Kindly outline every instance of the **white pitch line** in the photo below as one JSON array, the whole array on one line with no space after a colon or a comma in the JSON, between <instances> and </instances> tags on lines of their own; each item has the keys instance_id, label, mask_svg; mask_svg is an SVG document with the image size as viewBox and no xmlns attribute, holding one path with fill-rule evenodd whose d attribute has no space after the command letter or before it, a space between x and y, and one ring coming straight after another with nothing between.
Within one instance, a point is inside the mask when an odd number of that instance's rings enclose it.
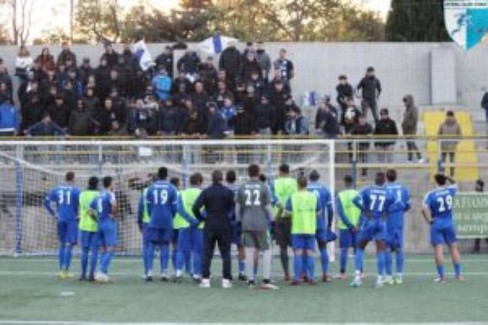
<instances>
[{"instance_id":1,"label":"white pitch line","mask_svg":"<svg viewBox=\"0 0 488 325\"><path fill-rule=\"evenodd\" d=\"M192 325L195 323L186 323L142 322L130 322L126 323L114 322L97 322L89 321L91 322L81 321L31 321L9 320L0 320L0 324L10 324L15 325L20 324L33 325L52 324L57 325L68 324L91 325L116 325L121 324L128 325L135 324L142 325L140 324L149 325ZM479 325L486 324L486 322L419 322L418 325ZM320 324L339 325L339 324L346 325L384 325L392 323L364 322L350 323L322 323ZM318 323L266 323L272 325L314 325ZM255 325L255 323L232 323L234 325ZM231 324L229 323L199 323L202 324L207 324L218 325ZM413 323L395 323L398 325L410 325Z\"/></svg>"}]
</instances>

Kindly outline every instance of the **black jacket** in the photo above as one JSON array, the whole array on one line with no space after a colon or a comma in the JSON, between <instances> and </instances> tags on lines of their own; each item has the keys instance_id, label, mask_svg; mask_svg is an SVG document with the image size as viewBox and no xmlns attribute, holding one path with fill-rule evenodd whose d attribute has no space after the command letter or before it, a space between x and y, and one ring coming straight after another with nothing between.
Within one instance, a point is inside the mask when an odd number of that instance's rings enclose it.
<instances>
[{"instance_id":1,"label":"black jacket","mask_svg":"<svg viewBox=\"0 0 488 325\"><path fill-rule=\"evenodd\" d=\"M362 95L363 99L370 101L372 101L376 100L379 95L380 95L382 90L380 80L374 76L370 77L366 76L360 82L357 87L358 90L362 88Z\"/></svg>"},{"instance_id":2,"label":"black jacket","mask_svg":"<svg viewBox=\"0 0 488 325\"><path fill-rule=\"evenodd\" d=\"M227 47L221 54L219 62L219 68L225 70L229 77L233 76L235 78L238 74L241 66L241 62L242 58L241 54L236 47Z\"/></svg>"},{"instance_id":3,"label":"black jacket","mask_svg":"<svg viewBox=\"0 0 488 325\"><path fill-rule=\"evenodd\" d=\"M486 92L483 97L481 105L483 108L488 110L488 92Z\"/></svg>"},{"instance_id":4,"label":"black jacket","mask_svg":"<svg viewBox=\"0 0 488 325\"><path fill-rule=\"evenodd\" d=\"M261 104L256 105L255 112L256 124L258 129L260 129L271 128L273 120L273 115L274 107L270 104L263 104L259 103Z\"/></svg>"},{"instance_id":5,"label":"black jacket","mask_svg":"<svg viewBox=\"0 0 488 325\"><path fill-rule=\"evenodd\" d=\"M389 119L380 119L376 124L374 132L375 135L380 135L384 137L392 136L393 138L397 136L398 134L398 130L396 124L392 119L388 118ZM374 144L377 146L385 146L392 145L396 142L392 141L379 141Z\"/></svg>"},{"instance_id":6,"label":"black jacket","mask_svg":"<svg viewBox=\"0 0 488 325\"><path fill-rule=\"evenodd\" d=\"M205 221L205 230L218 230L230 231L231 222L230 218L235 207L234 192L221 184L213 184L202 191L192 208L192 211L197 219L201 221ZM202 207L206 209L206 218L204 218L200 211Z\"/></svg>"}]
</instances>

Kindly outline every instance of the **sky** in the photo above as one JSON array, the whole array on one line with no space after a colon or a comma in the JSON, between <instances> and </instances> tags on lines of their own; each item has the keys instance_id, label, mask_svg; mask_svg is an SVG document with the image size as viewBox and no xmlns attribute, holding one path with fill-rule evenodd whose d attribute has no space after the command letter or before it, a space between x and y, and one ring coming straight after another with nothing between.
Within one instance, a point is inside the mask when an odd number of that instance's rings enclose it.
<instances>
[{"instance_id":1,"label":"sky","mask_svg":"<svg viewBox=\"0 0 488 325\"><path fill-rule=\"evenodd\" d=\"M33 8L31 39L33 39L41 35L43 31L48 30L63 29L67 31L69 24L69 0L31 0ZM368 9L380 12L381 16L385 19L391 4L391 0L352 0ZM169 10L178 5L179 0L143 0L143 1L160 10ZM140 4L142 0L118 0L123 7L128 7ZM4 18L0 13L0 19L5 19Z\"/></svg>"}]
</instances>

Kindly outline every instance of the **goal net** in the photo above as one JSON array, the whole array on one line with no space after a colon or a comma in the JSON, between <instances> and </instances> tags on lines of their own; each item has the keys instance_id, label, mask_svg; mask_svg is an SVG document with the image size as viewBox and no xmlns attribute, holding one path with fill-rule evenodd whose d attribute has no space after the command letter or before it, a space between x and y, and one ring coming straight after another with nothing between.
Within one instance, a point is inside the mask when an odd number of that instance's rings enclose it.
<instances>
[{"instance_id":1,"label":"goal net","mask_svg":"<svg viewBox=\"0 0 488 325\"><path fill-rule=\"evenodd\" d=\"M292 175L307 174L314 168L322 175L320 181L334 192L334 142L326 140L254 140L156 141L32 141L0 142L0 185L0 255L49 255L55 253L57 245L56 222L47 212L43 205L44 197L52 187L63 184L66 172L73 171L76 175L76 185L83 189L87 187L88 179L92 176L110 176L114 177L116 195L121 213L118 220L119 238L118 254L140 254L141 237L137 225L137 207L143 186L149 181L150 175L155 173L159 167L165 166L169 169L170 177L176 177L180 179L182 189L186 187L192 173L199 172L203 174L205 181L204 185L209 185L211 172L217 169L225 172L233 169L238 177L237 185L247 178L247 166L251 163L258 163L270 182L277 177L279 164L289 163Z\"/></svg>"}]
</instances>

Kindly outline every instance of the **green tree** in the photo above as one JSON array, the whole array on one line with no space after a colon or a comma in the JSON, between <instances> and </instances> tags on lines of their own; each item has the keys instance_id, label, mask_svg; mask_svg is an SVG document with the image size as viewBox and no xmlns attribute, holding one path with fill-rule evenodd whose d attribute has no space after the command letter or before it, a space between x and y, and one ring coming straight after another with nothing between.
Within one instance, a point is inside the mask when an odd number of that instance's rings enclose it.
<instances>
[{"instance_id":1,"label":"green tree","mask_svg":"<svg viewBox=\"0 0 488 325\"><path fill-rule=\"evenodd\" d=\"M117 0L79 0L76 10L74 26L74 37L82 40L99 42L103 41L118 42L121 40L123 20L121 16L122 9Z\"/></svg>"},{"instance_id":2,"label":"green tree","mask_svg":"<svg viewBox=\"0 0 488 325\"><path fill-rule=\"evenodd\" d=\"M451 41L450 37L446 29L444 21L444 13L443 0L393 0L391 9L388 18L385 31L387 41L406 42L434 42Z\"/></svg>"}]
</instances>

